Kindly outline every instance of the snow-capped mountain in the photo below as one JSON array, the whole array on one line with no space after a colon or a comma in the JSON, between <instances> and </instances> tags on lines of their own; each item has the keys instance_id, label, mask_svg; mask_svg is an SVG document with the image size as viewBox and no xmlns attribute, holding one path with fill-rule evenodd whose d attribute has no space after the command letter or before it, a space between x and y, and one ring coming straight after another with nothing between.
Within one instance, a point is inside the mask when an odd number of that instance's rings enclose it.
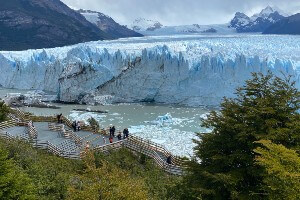
<instances>
[{"instance_id":1,"label":"snow-capped mountain","mask_svg":"<svg viewBox=\"0 0 300 200\"><path fill-rule=\"evenodd\" d=\"M241 86L245 80L250 78L251 72L261 72L265 73L269 70L281 77L282 73L294 76L297 88L300 88L300 37L287 36L245 35L212 36L208 37L193 35L195 36L165 36L142 38L133 38L110 41L104 41L92 42L59 48L40 50L31 50L19 52L0 52L0 85L7 88L28 89L36 89L55 92L61 101L90 103L107 101L108 103L121 102L150 102L197 106L202 105L218 105L224 96L231 97L234 93L235 88Z\"/></svg>"},{"instance_id":2,"label":"snow-capped mountain","mask_svg":"<svg viewBox=\"0 0 300 200\"><path fill-rule=\"evenodd\" d=\"M132 23L131 28L135 31L154 31L163 27L163 26L160 22L152 20L142 18L138 18L140 19L137 19Z\"/></svg>"},{"instance_id":3,"label":"snow-capped mountain","mask_svg":"<svg viewBox=\"0 0 300 200\"><path fill-rule=\"evenodd\" d=\"M129 29L125 26L123 26L114 21L112 18L102 13L94 11L81 9L77 11L82 15L90 22L94 24L102 31L115 38L137 37L141 37L142 35L130 29Z\"/></svg>"},{"instance_id":4,"label":"snow-capped mountain","mask_svg":"<svg viewBox=\"0 0 300 200\"><path fill-rule=\"evenodd\" d=\"M150 36L169 35L173 35L194 34L213 34L217 33L224 34L229 34L236 33L235 29L231 28L228 27L228 24L210 25L202 25L196 24L190 25L170 26L159 26L161 25L153 26L156 24L161 24L158 22L154 22L156 23L151 23L152 25L144 23L143 24L142 22L140 26L133 26L134 30L144 35ZM155 27L157 28L152 28Z\"/></svg>"},{"instance_id":5,"label":"snow-capped mountain","mask_svg":"<svg viewBox=\"0 0 300 200\"><path fill-rule=\"evenodd\" d=\"M237 30L237 32L263 32L272 25L288 16L288 14L287 14L278 8L276 7L272 7L268 6L259 13L258 14L254 14L252 17L248 17L246 14L239 12L236 13L235 16L231 21L229 27Z\"/></svg>"}]
</instances>

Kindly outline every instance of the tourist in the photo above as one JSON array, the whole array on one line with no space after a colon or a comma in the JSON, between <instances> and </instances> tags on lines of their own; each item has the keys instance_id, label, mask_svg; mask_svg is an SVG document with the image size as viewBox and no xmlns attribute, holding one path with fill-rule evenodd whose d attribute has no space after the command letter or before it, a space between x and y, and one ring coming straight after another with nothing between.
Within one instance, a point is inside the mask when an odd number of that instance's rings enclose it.
<instances>
[{"instance_id":1,"label":"tourist","mask_svg":"<svg viewBox=\"0 0 300 200\"><path fill-rule=\"evenodd\" d=\"M122 139L121 132L119 132L117 136L118 140L121 140Z\"/></svg>"},{"instance_id":2,"label":"tourist","mask_svg":"<svg viewBox=\"0 0 300 200\"><path fill-rule=\"evenodd\" d=\"M80 121L78 121L77 124L77 131L81 131L80 130L81 124L80 126Z\"/></svg>"},{"instance_id":3,"label":"tourist","mask_svg":"<svg viewBox=\"0 0 300 200\"><path fill-rule=\"evenodd\" d=\"M128 128L125 128L123 131L123 138L125 139L129 137L129 132Z\"/></svg>"},{"instance_id":4,"label":"tourist","mask_svg":"<svg viewBox=\"0 0 300 200\"><path fill-rule=\"evenodd\" d=\"M57 123L60 123L60 115L57 115Z\"/></svg>"},{"instance_id":5,"label":"tourist","mask_svg":"<svg viewBox=\"0 0 300 200\"><path fill-rule=\"evenodd\" d=\"M115 137L115 132L116 130L114 125L112 128L112 137Z\"/></svg>"},{"instance_id":6,"label":"tourist","mask_svg":"<svg viewBox=\"0 0 300 200\"><path fill-rule=\"evenodd\" d=\"M172 160L171 156L168 156L167 158L167 162L168 164L172 164L172 163L171 159Z\"/></svg>"},{"instance_id":7,"label":"tourist","mask_svg":"<svg viewBox=\"0 0 300 200\"><path fill-rule=\"evenodd\" d=\"M106 139L107 138L103 137L103 143L106 144Z\"/></svg>"},{"instance_id":8,"label":"tourist","mask_svg":"<svg viewBox=\"0 0 300 200\"><path fill-rule=\"evenodd\" d=\"M113 137L110 137L109 139L110 143L113 143Z\"/></svg>"},{"instance_id":9,"label":"tourist","mask_svg":"<svg viewBox=\"0 0 300 200\"><path fill-rule=\"evenodd\" d=\"M58 115L57 116L58 123L63 123L62 118L62 113Z\"/></svg>"},{"instance_id":10,"label":"tourist","mask_svg":"<svg viewBox=\"0 0 300 200\"><path fill-rule=\"evenodd\" d=\"M76 119L74 122L73 120L72 127L74 130L75 133L76 131L77 126L76 128L77 124Z\"/></svg>"},{"instance_id":11,"label":"tourist","mask_svg":"<svg viewBox=\"0 0 300 200\"><path fill-rule=\"evenodd\" d=\"M112 137L112 127L109 128L110 137Z\"/></svg>"},{"instance_id":12,"label":"tourist","mask_svg":"<svg viewBox=\"0 0 300 200\"><path fill-rule=\"evenodd\" d=\"M89 150L90 146L89 141L87 141L86 144L86 150Z\"/></svg>"},{"instance_id":13,"label":"tourist","mask_svg":"<svg viewBox=\"0 0 300 200\"><path fill-rule=\"evenodd\" d=\"M123 132L123 139L126 139L126 129L124 129Z\"/></svg>"}]
</instances>

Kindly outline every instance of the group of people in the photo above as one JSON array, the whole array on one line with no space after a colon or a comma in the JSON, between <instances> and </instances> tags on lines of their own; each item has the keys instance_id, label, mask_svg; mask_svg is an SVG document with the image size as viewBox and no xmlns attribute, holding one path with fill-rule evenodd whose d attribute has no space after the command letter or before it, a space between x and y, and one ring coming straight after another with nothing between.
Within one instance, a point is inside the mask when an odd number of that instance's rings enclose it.
<instances>
[{"instance_id":1,"label":"group of people","mask_svg":"<svg viewBox=\"0 0 300 200\"><path fill-rule=\"evenodd\" d=\"M113 138L114 140L116 130L115 126L113 126L109 128L109 142L112 143L113 143ZM129 132L128 128L125 128L123 131L123 139L125 139L129 137ZM122 135L120 131L117 135L118 140L122 140ZM103 136L104 143L106 143L105 139Z\"/></svg>"},{"instance_id":2,"label":"group of people","mask_svg":"<svg viewBox=\"0 0 300 200\"><path fill-rule=\"evenodd\" d=\"M80 122L75 120L74 122L73 120L72 127L74 130L74 132L79 131L80 131L80 126L81 128Z\"/></svg>"}]
</instances>

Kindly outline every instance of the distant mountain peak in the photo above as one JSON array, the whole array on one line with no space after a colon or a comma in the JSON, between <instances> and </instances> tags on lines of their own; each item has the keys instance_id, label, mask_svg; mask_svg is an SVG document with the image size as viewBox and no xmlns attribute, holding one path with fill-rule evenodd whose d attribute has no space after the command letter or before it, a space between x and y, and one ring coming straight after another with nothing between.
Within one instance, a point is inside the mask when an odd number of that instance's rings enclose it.
<instances>
[{"instance_id":1,"label":"distant mountain peak","mask_svg":"<svg viewBox=\"0 0 300 200\"><path fill-rule=\"evenodd\" d=\"M94 24L102 31L115 38L137 37L143 36L141 34L137 33L134 31L129 29L125 26L123 26L119 24L115 21L111 17L100 12L80 9L81 10L77 10L77 12L84 16L88 21Z\"/></svg>"},{"instance_id":2,"label":"distant mountain peak","mask_svg":"<svg viewBox=\"0 0 300 200\"><path fill-rule=\"evenodd\" d=\"M229 26L230 28L234 28L239 32L262 32L268 28L270 26L289 15L285 13L285 12L275 6L267 6L266 8L262 9L260 13L255 14L251 17L249 17L243 13L239 12L236 13L234 18L231 21Z\"/></svg>"},{"instance_id":3,"label":"distant mountain peak","mask_svg":"<svg viewBox=\"0 0 300 200\"><path fill-rule=\"evenodd\" d=\"M262 9L263 10L259 13L255 14L251 17L252 20L256 20L259 17L266 18L270 16L272 14L277 12L280 15L284 17L288 17L289 15L289 14L285 12L276 6L267 6L266 8Z\"/></svg>"},{"instance_id":4,"label":"distant mountain peak","mask_svg":"<svg viewBox=\"0 0 300 200\"><path fill-rule=\"evenodd\" d=\"M132 29L136 31L152 31L162 28L163 26L160 22L153 20L143 18L139 18L135 20L131 26Z\"/></svg>"}]
</instances>

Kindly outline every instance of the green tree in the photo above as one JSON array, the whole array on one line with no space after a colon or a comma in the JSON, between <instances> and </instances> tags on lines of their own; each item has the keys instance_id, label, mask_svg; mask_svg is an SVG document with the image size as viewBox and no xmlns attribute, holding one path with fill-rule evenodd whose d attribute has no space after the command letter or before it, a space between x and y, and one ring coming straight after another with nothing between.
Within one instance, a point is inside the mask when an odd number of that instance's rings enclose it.
<instances>
[{"instance_id":1,"label":"green tree","mask_svg":"<svg viewBox=\"0 0 300 200\"><path fill-rule=\"evenodd\" d=\"M22 200L27 200L36 199L35 190L31 180L13 161L13 160L9 159L6 150L5 152L1 146L0 149L0 199L11 200L19 199Z\"/></svg>"},{"instance_id":2,"label":"green tree","mask_svg":"<svg viewBox=\"0 0 300 200\"><path fill-rule=\"evenodd\" d=\"M195 199L199 198L208 199L261 199L265 198L262 188L262 177L263 169L255 165L255 153L252 151L259 145L255 142L263 139L270 140L275 143L284 145L289 148L299 150L300 138L300 116L298 112L300 105L300 97L299 93L290 77L282 79L274 76L269 72L266 76L254 73L252 79L247 81L244 87L237 89L236 98L232 99L224 99L219 112L213 111L203 123L203 126L212 130L212 133L198 134L200 140L195 140L196 145L195 149L195 158L189 162L188 172L184 180L184 184L189 188L184 194L182 198Z\"/></svg>"},{"instance_id":3,"label":"green tree","mask_svg":"<svg viewBox=\"0 0 300 200\"><path fill-rule=\"evenodd\" d=\"M2 122L6 120L7 118L7 116L9 112L9 107L2 101L0 101L0 122Z\"/></svg>"},{"instance_id":4,"label":"green tree","mask_svg":"<svg viewBox=\"0 0 300 200\"><path fill-rule=\"evenodd\" d=\"M148 199L147 189L142 179L132 178L128 172L106 162L103 162L101 167L96 167L94 154L91 152L87 152L86 156L84 161L86 166L86 169L83 175L75 177L74 178L69 188L69 192L68 199L73 200L96 200L100 199L105 200L121 200L119 199L134 200L138 199L140 200L144 200Z\"/></svg>"},{"instance_id":5,"label":"green tree","mask_svg":"<svg viewBox=\"0 0 300 200\"><path fill-rule=\"evenodd\" d=\"M100 126L97 120L92 117L88 119L88 123L91 124L89 125L95 129L95 131L98 131L100 127Z\"/></svg>"},{"instance_id":6,"label":"green tree","mask_svg":"<svg viewBox=\"0 0 300 200\"><path fill-rule=\"evenodd\" d=\"M255 151L259 156L256 157L256 161L258 165L263 167L264 171L263 178L264 188L268 195L268 199L273 200L283 200L281 199L290 200L296 200L300 199L300 158L296 151L288 149L282 145L277 145L271 142L272 141L263 140L258 142L264 147L258 147Z\"/></svg>"}]
</instances>

